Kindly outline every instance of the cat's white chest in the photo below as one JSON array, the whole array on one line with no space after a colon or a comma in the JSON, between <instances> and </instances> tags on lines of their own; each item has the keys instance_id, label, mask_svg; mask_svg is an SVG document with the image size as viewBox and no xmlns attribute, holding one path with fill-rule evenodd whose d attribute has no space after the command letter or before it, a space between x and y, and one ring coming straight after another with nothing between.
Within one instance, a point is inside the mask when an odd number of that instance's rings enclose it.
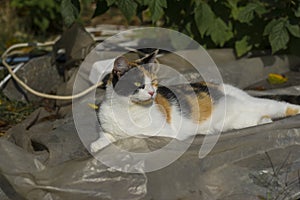
<instances>
[{"instance_id":1,"label":"cat's white chest","mask_svg":"<svg viewBox=\"0 0 300 200\"><path fill-rule=\"evenodd\" d=\"M152 136L160 135L161 131L168 128L168 125L163 115L161 114L156 105L144 106L115 102L113 104L104 102L101 106L99 115L101 126L105 132L111 133L115 136L119 137L130 136L139 136L143 135Z\"/></svg>"}]
</instances>

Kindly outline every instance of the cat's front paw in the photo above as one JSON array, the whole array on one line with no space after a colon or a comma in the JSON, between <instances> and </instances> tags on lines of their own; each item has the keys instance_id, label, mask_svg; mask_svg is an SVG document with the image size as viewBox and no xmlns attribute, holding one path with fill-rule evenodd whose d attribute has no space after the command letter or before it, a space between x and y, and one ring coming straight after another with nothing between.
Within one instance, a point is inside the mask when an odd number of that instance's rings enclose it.
<instances>
[{"instance_id":1,"label":"cat's front paw","mask_svg":"<svg viewBox=\"0 0 300 200\"><path fill-rule=\"evenodd\" d=\"M101 149L101 147L96 140L95 142L91 143L90 146L90 150L93 154L94 153Z\"/></svg>"},{"instance_id":2,"label":"cat's front paw","mask_svg":"<svg viewBox=\"0 0 300 200\"><path fill-rule=\"evenodd\" d=\"M91 143L90 147L90 151L93 153L94 153L106 147L113 142L117 140L110 134L106 133L101 133L99 138L95 141Z\"/></svg>"},{"instance_id":3,"label":"cat's front paw","mask_svg":"<svg viewBox=\"0 0 300 200\"><path fill-rule=\"evenodd\" d=\"M258 125L266 124L271 123L273 122L271 118L268 116L263 116L263 118L262 116L258 122Z\"/></svg>"},{"instance_id":4,"label":"cat's front paw","mask_svg":"<svg viewBox=\"0 0 300 200\"><path fill-rule=\"evenodd\" d=\"M110 142L107 142L109 141L102 139L104 138L99 138L99 139L91 143L90 147L90 151L93 153L94 153L102 149L110 144Z\"/></svg>"}]
</instances>

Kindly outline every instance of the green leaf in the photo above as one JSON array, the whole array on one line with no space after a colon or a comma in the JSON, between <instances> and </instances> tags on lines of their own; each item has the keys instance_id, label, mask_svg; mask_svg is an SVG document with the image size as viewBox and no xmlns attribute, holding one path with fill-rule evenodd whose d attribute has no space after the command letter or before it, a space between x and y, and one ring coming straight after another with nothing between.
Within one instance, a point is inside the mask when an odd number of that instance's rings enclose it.
<instances>
[{"instance_id":1,"label":"green leaf","mask_svg":"<svg viewBox=\"0 0 300 200\"><path fill-rule=\"evenodd\" d=\"M106 1L104 0L97 0L96 4L96 8L92 17L93 18L100 15L104 14L109 8Z\"/></svg>"},{"instance_id":2,"label":"green leaf","mask_svg":"<svg viewBox=\"0 0 300 200\"><path fill-rule=\"evenodd\" d=\"M61 13L65 24L68 26L72 25L73 22L78 18L80 10L80 4L78 0L62 0L61 5Z\"/></svg>"},{"instance_id":3,"label":"green leaf","mask_svg":"<svg viewBox=\"0 0 300 200\"><path fill-rule=\"evenodd\" d=\"M300 17L300 3L296 11L294 12L296 17Z\"/></svg>"},{"instance_id":4,"label":"green leaf","mask_svg":"<svg viewBox=\"0 0 300 200\"><path fill-rule=\"evenodd\" d=\"M136 0L137 3L141 5L150 5L148 4L152 1L150 0Z\"/></svg>"},{"instance_id":5,"label":"green leaf","mask_svg":"<svg viewBox=\"0 0 300 200\"><path fill-rule=\"evenodd\" d=\"M252 49L253 46L248 43L249 39L249 36L245 36L240 40L235 42L235 49L238 57L242 56L243 55Z\"/></svg>"},{"instance_id":6,"label":"green leaf","mask_svg":"<svg viewBox=\"0 0 300 200\"><path fill-rule=\"evenodd\" d=\"M238 20L239 11L238 6L238 4L239 0L228 0L225 4L231 11L231 15L233 19Z\"/></svg>"},{"instance_id":7,"label":"green leaf","mask_svg":"<svg viewBox=\"0 0 300 200\"><path fill-rule=\"evenodd\" d=\"M221 18L217 18L211 9L208 4L202 2L198 4L194 11L195 13L195 21L197 25L197 27L202 37L204 37L204 35L206 35L210 36L213 42L218 45L222 46L229 40L233 37L233 33L231 31L231 27L226 24Z\"/></svg>"},{"instance_id":8,"label":"green leaf","mask_svg":"<svg viewBox=\"0 0 300 200\"><path fill-rule=\"evenodd\" d=\"M273 27L278 23L277 20L274 19L268 23L265 28L263 34L263 36L269 35L270 34Z\"/></svg>"},{"instance_id":9,"label":"green leaf","mask_svg":"<svg viewBox=\"0 0 300 200\"><path fill-rule=\"evenodd\" d=\"M129 21L133 18L132 17L136 15L137 5L137 3L133 0L120 0L116 1L116 3L118 7L122 12L127 20L128 21Z\"/></svg>"},{"instance_id":10,"label":"green leaf","mask_svg":"<svg viewBox=\"0 0 300 200\"><path fill-rule=\"evenodd\" d=\"M34 18L34 22L37 26L38 24L38 27L43 31L47 31L45 30L49 27L50 21L46 18L42 18L36 17Z\"/></svg>"},{"instance_id":11,"label":"green leaf","mask_svg":"<svg viewBox=\"0 0 300 200\"><path fill-rule=\"evenodd\" d=\"M264 6L263 6L259 3L249 3L244 7L240 8L240 11L238 15L238 20L243 23L250 23L254 18L254 13L256 13L260 16L265 13L267 12L267 11Z\"/></svg>"},{"instance_id":12,"label":"green leaf","mask_svg":"<svg viewBox=\"0 0 300 200\"><path fill-rule=\"evenodd\" d=\"M214 23L209 26L208 33L211 37L212 41L216 44L222 46L229 40L233 37L233 34L230 27L226 25L226 23L220 18L218 18L214 20Z\"/></svg>"},{"instance_id":13,"label":"green leaf","mask_svg":"<svg viewBox=\"0 0 300 200\"><path fill-rule=\"evenodd\" d=\"M249 23L254 17L254 11L256 8L256 4L250 3L248 4L244 7L240 9L240 11L238 15L238 20L243 23Z\"/></svg>"},{"instance_id":14,"label":"green leaf","mask_svg":"<svg viewBox=\"0 0 300 200\"><path fill-rule=\"evenodd\" d=\"M300 37L300 29L299 25L292 25L289 23L287 23L286 26L289 31L292 35L296 37Z\"/></svg>"},{"instance_id":15,"label":"green leaf","mask_svg":"<svg viewBox=\"0 0 300 200\"><path fill-rule=\"evenodd\" d=\"M208 31L209 27L213 24L215 19L215 15L211 9L208 4L204 3L199 3L197 7L196 7L194 11L195 13L195 19L197 26L198 29L202 37L204 37L205 33Z\"/></svg>"},{"instance_id":16,"label":"green leaf","mask_svg":"<svg viewBox=\"0 0 300 200\"><path fill-rule=\"evenodd\" d=\"M115 4L117 0L106 0L107 4L107 6L110 6L114 4L114 2Z\"/></svg>"},{"instance_id":17,"label":"green leaf","mask_svg":"<svg viewBox=\"0 0 300 200\"><path fill-rule=\"evenodd\" d=\"M264 14L269 12L270 11L266 9L265 6L264 7L261 3L257 3L256 6L255 11L254 9L255 13L257 13L258 16L260 16Z\"/></svg>"},{"instance_id":18,"label":"green leaf","mask_svg":"<svg viewBox=\"0 0 300 200\"><path fill-rule=\"evenodd\" d=\"M151 18L153 22L155 22L160 19L163 14L164 13L163 8L167 8L167 4L166 0L151 0L153 1L149 1L149 7L151 14Z\"/></svg>"},{"instance_id":19,"label":"green leaf","mask_svg":"<svg viewBox=\"0 0 300 200\"><path fill-rule=\"evenodd\" d=\"M282 49L286 49L287 48L287 44L289 40L289 36L288 32L286 28L286 22L287 21L280 19L275 21L278 22L273 26L269 35L269 41L271 45L272 49L272 53L274 53Z\"/></svg>"}]
</instances>

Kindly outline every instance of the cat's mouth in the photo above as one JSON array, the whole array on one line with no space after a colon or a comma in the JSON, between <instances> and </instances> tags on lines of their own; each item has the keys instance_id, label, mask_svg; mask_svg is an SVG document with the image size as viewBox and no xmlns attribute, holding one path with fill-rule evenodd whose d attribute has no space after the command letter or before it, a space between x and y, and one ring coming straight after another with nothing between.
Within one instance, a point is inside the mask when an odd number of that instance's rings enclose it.
<instances>
[{"instance_id":1,"label":"cat's mouth","mask_svg":"<svg viewBox=\"0 0 300 200\"><path fill-rule=\"evenodd\" d=\"M153 103L154 98L153 97L149 97L151 98L144 100L132 99L131 101L134 103L142 105L148 105Z\"/></svg>"}]
</instances>

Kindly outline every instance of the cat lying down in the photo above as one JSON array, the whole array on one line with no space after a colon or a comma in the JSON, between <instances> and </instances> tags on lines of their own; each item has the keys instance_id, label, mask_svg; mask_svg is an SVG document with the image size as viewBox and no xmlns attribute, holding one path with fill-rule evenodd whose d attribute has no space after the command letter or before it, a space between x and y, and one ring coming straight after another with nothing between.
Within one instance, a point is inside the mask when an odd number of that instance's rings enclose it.
<instances>
[{"instance_id":1,"label":"cat lying down","mask_svg":"<svg viewBox=\"0 0 300 200\"><path fill-rule=\"evenodd\" d=\"M196 134L211 134L227 130L244 128L272 122L272 119L295 115L300 113L300 106L272 100L252 97L243 91L230 85L225 84L221 85L207 84L203 82L188 84L184 84L167 87L159 85L156 75L158 68L156 64L154 64L156 52L150 55L137 62L130 62L124 57L120 57L115 60L113 69L107 84L105 97L103 102L101 103L98 115L102 131L98 140L92 143L90 147L92 152L96 152L109 144L117 140L132 136L138 137L157 136L161 136L175 138L179 140L184 140Z\"/></svg>"}]
</instances>

